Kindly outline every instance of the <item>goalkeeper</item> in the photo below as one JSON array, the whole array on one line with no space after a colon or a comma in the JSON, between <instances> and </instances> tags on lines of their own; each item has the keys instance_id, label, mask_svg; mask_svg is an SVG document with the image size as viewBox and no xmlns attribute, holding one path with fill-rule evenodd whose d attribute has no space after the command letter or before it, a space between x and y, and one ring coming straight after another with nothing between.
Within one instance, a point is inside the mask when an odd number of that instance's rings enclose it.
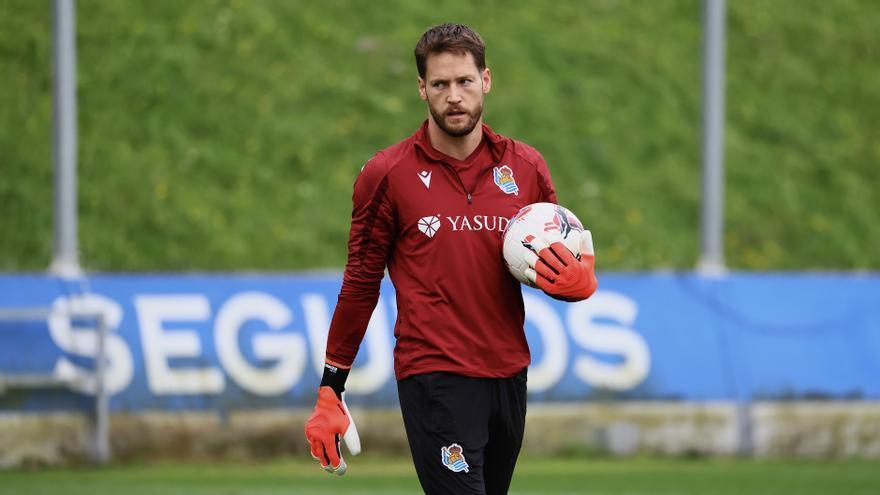
<instances>
[{"instance_id":1,"label":"goalkeeper","mask_svg":"<svg viewBox=\"0 0 880 495\"><path fill-rule=\"evenodd\" d=\"M427 105L427 119L413 135L371 157L355 180L348 256L342 286L328 336L325 368L315 409L305 427L312 454L327 471L343 474L347 468L339 446L342 437L353 455L360 450L356 431L344 400L344 385L379 296L380 285L386 266L396 290L398 314L395 329L394 365L402 414L412 456L422 488L429 494L507 494L522 442L526 410L526 379L530 356L524 330L524 308L520 285L508 272L501 257L502 234L508 220L523 207L534 202L556 202L555 190L545 160L533 147L493 132L483 121L483 102L492 82L481 37L467 26L444 23L425 32L415 47L419 95ZM578 260L559 244L541 249L535 268L537 285L550 295L564 300L584 300L596 290L591 245Z\"/></svg>"}]
</instances>

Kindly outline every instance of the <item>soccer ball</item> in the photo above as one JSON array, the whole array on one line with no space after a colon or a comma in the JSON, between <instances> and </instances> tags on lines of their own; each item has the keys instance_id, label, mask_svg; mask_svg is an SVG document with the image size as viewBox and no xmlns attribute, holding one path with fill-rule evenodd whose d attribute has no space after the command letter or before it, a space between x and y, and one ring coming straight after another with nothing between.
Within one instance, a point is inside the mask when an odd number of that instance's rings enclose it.
<instances>
[{"instance_id":1,"label":"soccer ball","mask_svg":"<svg viewBox=\"0 0 880 495\"><path fill-rule=\"evenodd\" d=\"M579 260L581 252L592 254L593 250L591 234L571 211L561 206L550 203L535 203L522 208L509 222L503 234L503 258L511 274L522 283L535 288L533 267L538 257L537 253L554 242L561 241Z\"/></svg>"}]
</instances>

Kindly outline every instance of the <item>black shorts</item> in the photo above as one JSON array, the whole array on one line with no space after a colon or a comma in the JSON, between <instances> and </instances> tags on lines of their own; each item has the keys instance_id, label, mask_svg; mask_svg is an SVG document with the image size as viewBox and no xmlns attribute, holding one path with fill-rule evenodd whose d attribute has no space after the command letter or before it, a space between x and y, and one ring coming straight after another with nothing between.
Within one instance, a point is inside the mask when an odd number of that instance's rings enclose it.
<instances>
[{"instance_id":1,"label":"black shorts","mask_svg":"<svg viewBox=\"0 0 880 495\"><path fill-rule=\"evenodd\" d=\"M501 379L473 378L450 373L438 372L408 377L398 382L399 400L413 460L423 490L429 495L498 495L507 494L523 438L526 410L526 391L527 369L513 377Z\"/></svg>"}]
</instances>

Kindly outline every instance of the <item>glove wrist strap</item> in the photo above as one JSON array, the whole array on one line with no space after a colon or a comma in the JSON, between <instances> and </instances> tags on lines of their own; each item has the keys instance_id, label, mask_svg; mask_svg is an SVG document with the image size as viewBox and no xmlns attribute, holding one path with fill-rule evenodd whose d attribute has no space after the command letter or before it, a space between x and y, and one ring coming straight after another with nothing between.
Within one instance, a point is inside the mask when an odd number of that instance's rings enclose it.
<instances>
[{"instance_id":1,"label":"glove wrist strap","mask_svg":"<svg viewBox=\"0 0 880 495\"><path fill-rule=\"evenodd\" d=\"M345 383L351 369L344 369L325 362L324 370L320 386L328 386L332 388L340 400L345 389Z\"/></svg>"}]
</instances>

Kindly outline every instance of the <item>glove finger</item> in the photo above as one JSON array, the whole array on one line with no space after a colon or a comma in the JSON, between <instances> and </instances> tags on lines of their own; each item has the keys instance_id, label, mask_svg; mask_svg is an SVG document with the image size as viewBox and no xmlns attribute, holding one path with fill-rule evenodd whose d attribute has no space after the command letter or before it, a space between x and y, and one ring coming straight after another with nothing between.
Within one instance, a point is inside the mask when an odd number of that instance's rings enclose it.
<instances>
[{"instance_id":1,"label":"glove finger","mask_svg":"<svg viewBox=\"0 0 880 495\"><path fill-rule=\"evenodd\" d=\"M580 240L580 251L582 254L595 255L594 251L591 232L589 230L585 230L581 233Z\"/></svg>"},{"instance_id":2,"label":"glove finger","mask_svg":"<svg viewBox=\"0 0 880 495\"><path fill-rule=\"evenodd\" d=\"M581 257L581 264L585 266L586 269L592 273L594 268L595 262L595 257L593 254L589 254L583 253Z\"/></svg>"},{"instance_id":3,"label":"glove finger","mask_svg":"<svg viewBox=\"0 0 880 495\"><path fill-rule=\"evenodd\" d=\"M347 466L341 454L339 435L335 435L335 451L337 458L338 462L331 462L331 464L324 469L327 471L342 476L346 472Z\"/></svg>"},{"instance_id":4,"label":"glove finger","mask_svg":"<svg viewBox=\"0 0 880 495\"><path fill-rule=\"evenodd\" d=\"M356 428L353 421L351 421L349 426L343 436L343 440L349 452L353 455L358 455L361 450L361 446L359 436Z\"/></svg>"},{"instance_id":5,"label":"glove finger","mask_svg":"<svg viewBox=\"0 0 880 495\"><path fill-rule=\"evenodd\" d=\"M349 452L353 455L358 455L361 450L361 445L359 435L356 426L345 401L345 392L343 392L341 401L343 409L349 421L349 424L343 435L343 440Z\"/></svg>"},{"instance_id":6,"label":"glove finger","mask_svg":"<svg viewBox=\"0 0 880 495\"><path fill-rule=\"evenodd\" d=\"M547 247L538 253L542 262L544 263L537 263L535 268L538 272L538 267L543 264L547 266L557 274L561 273L566 268L550 247Z\"/></svg>"},{"instance_id":7,"label":"glove finger","mask_svg":"<svg viewBox=\"0 0 880 495\"><path fill-rule=\"evenodd\" d=\"M339 476L340 476L344 475L347 469L347 465L343 458L340 458L340 463L339 465L334 472Z\"/></svg>"},{"instance_id":8,"label":"glove finger","mask_svg":"<svg viewBox=\"0 0 880 495\"><path fill-rule=\"evenodd\" d=\"M566 267L572 264L577 263L577 261L573 253L561 242L554 242L550 247L553 253Z\"/></svg>"},{"instance_id":9,"label":"glove finger","mask_svg":"<svg viewBox=\"0 0 880 495\"><path fill-rule=\"evenodd\" d=\"M318 457L322 468L329 472L333 472L335 470L335 466L339 466L339 455L336 447L333 445L321 440L317 440L318 447Z\"/></svg>"},{"instance_id":10,"label":"glove finger","mask_svg":"<svg viewBox=\"0 0 880 495\"><path fill-rule=\"evenodd\" d=\"M537 273L546 279L551 283L555 281L558 276L558 272L552 268L541 258L536 264L534 268Z\"/></svg>"},{"instance_id":11,"label":"glove finger","mask_svg":"<svg viewBox=\"0 0 880 495\"><path fill-rule=\"evenodd\" d=\"M537 272L536 277L535 285L546 293L551 294L554 289L554 286L552 281L546 277Z\"/></svg>"},{"instance_id":12,"label":"glove finger","mask_svg":"<svg viewBox=\"0 0 880 495\"><path fill-rule=\"evenodd\" d=\"M318 448L318 442L309 438L309 453L312 454L312 458L313 458L317 461L321 460L319 456L321 451Z\"/></svg>"},{"instance_id":13,"label":"glove finger","mask_svg":"<svg viewBox=\"0 0 880 495\"><path fill-rule=\"evenodd\" d=\"M340 464L341 458L341 454L339 450L339 435L334 435L333 440L330 445L324 443L325 452L329 460L329 465L335 470Z\"/></svg>"},{"instance_id":14,"label":"glove finger","mask_svg":"<svg viewBox=\"0 0 880 495\"><path fill-rule=\"evenodd\" d=\"M323 450L321 446L321 442L316 439L310 441L310 452L312 457L320 463L322 467L326 467L329 463L329 459L326 459L323 454Z\"/></svg>"},{"instance_id":15,"label":"glove finger","mask_svg":"<svg viewBox=\"0 0 880 495\"><path fill-rule=\"evenodd\" d=\"M534 285L536 284L537 273L534 269L530 268L526 268L523 272L523 273L530 282Z\"/></svg>"},{"instance_id":16,"label":"glove finger","mask_svg":"<svg viewBox=\"0 0 880 495\"><path fill-rule=\"evenodd\" d=\"M540 258L535 252L531 251L527 251L523 253L523 257L530 268L534 269L537 263Z\"/></svg>"}]
</instances>

